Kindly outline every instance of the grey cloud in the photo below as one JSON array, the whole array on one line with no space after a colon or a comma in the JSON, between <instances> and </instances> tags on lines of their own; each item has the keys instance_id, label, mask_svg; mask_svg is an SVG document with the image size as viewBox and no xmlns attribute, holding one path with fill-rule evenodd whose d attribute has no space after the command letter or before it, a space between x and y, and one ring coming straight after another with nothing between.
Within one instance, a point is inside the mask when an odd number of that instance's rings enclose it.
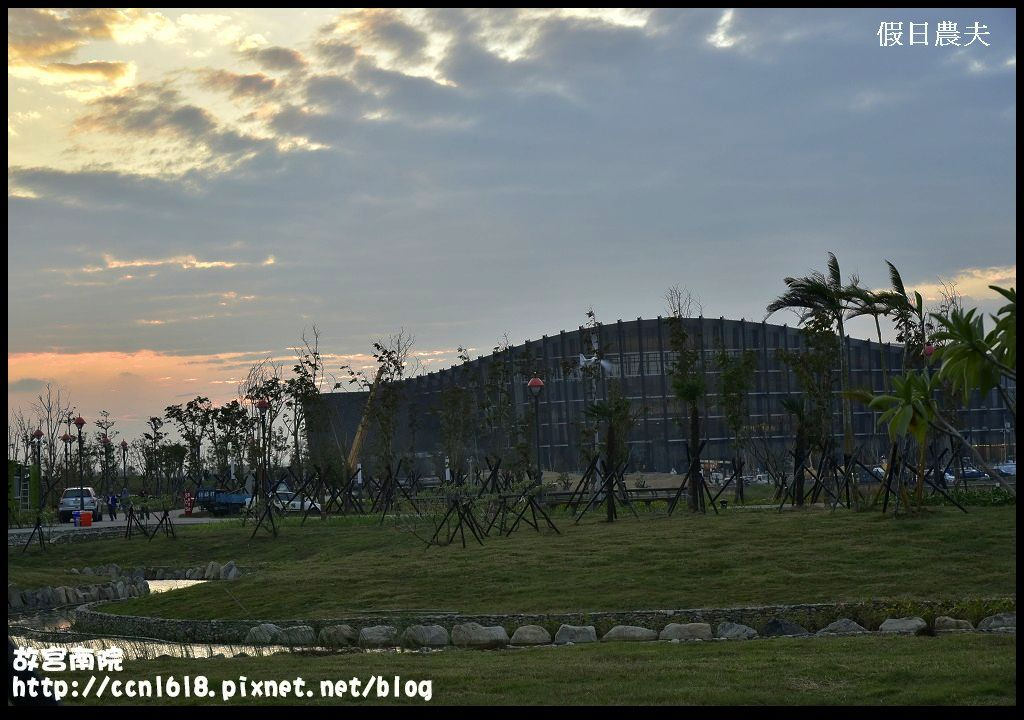
<instances>
[{"instance_id":1,"label":"grey cloud","mask_svg":"<svg viewBox=\"0 0 1024 720\"><path fill-rule=\"evenodd\" d=\"M102 40L111 38L110 24L116 16L116 11L104 9L84 9L50 10L27 8L8 8L8 53L17 61L48 61L65 59L73 55L79 47L91 40Z\"/></svg>"},{"instance_id":2,"label":"grey cloud","mask_svg":"<svg viewBox=\"0 0 1024 720\"><path fill-rule=\"evenodd\" d=\"M201 75L201 85L206 88L226 92L232 97L261 97L273 93L277 86L277 80L260 73L248 74L236 74L227 70L205 70Z\"/></svg>"},{"instance_id":3,"label":"grey cloud","mask_svg":"<svg viewBox=\"0 0 1024 720\"><path fill-rule=\"evenodd\" d=\"M409 62L417 62L423 59L423 53L427 45L427 36L423 31L416 29L388 13L378 13L371 16L364 26L363 31L382 45L394 52L403 60Z\"/></svg>"},{"instance_id":4,"label":"grey cloud","mask_svg":"<svg viewBox=\"0 0 1024 720\"><path fill-rule=\"evenodd\" d=\"M229 156L247 153L268 146L268 141L248 137L229 129L222 129L214 116L205 109L183 102L179 93L166 83L154 85L142 85L116 95L103 97L88 104L91 111L78 118L75 123L76 130L117 134L149 136L164 133L184 140L203 143L212 151Z\"/></svg>"},{"instance_id":5,"label":"grey cloud","mask_svg":"<svg viewBox=\"0 0 1024 720\"><path fill-rule=\"evenodd\" d=\"M661 313L662 288L679 281L703 295L709 314L756 317L781 289L781 278L819 265L826 249L836 249L844 268L882 285L887 256L909 275L924 278L966 267L1015 263L1015 139L1004 109L1016 101L1012 77L951 75L938 54L888 56L859 34L872 13L821 13L822 25L843 24L849 37L839 43L811 34L773 46L768 57L718 50L704 42L721 12L655 14L656 34L571 21L545 23L531 55L509 63L487 52L477 38L482 15L447 10L442 20L458 32L441 69L457 88L382 70L362 58L347 75L300 78L297 92L317 113L287 104L272 122L277 132L307 136L331 149L289 153L258 144L228 173L193 172L184 182L99 172L61 173L39 168L9 169L9 183L33 190L39 198L9 198L9 335L13 349L45 345L159 349L174 352L252 350L291 342L313 318L340 352L364 351L369 337L402 326L413 329L424 346L491 345L502 329L517 339L580 324L584 307L593 303L604 320ZM85 264L105 250L118 257L165 256L189 252L205 257L239 239L252 262L274 253L277 266L239 268L229 289L254 292L261 299L204 323L201 335L187 323L139 328L128 321L169 311L160 295L195 293L174 302L181 317L209 313L209 275L164 272L141 286L70 289L36 273L62 256ZM849 113L853 92L880 87L904 100L875 113ZM798 15L753 15L737 10L740 31L752 36L758 23L780 31ZM200 114L182 114L166 132L216 134ZM108 107L116 118L140 112L140 127L164 127L132 102ZM32 299L44 283L57 297L38 308ZM154 104L172 110L189 104L173 94ZM363 119L374 110L386 111L388 121ZM1014 26L1005 16L998 31L1004 39ZM814 26L817 13L804 13L802 26ZM112 308L100 324L95 308Z\"/></svg>"},{"instance_id":6,"label":"grey cloud","mask_svg":"<svg viewBox=\"0 0 1024 720\"><path fill-rule=\"evenodd\" d=\"M330 65L339 66L343 66L348 64L355 58L356 50L348 43L338 40L327 40L316 43L314 48L318 56Z\"/></svg>"},{"instance_id":7,"label":"grey cloud","mask_svg":"<svg viewBox=\"0 0 1024 720\"><path fill-rule=\"evenodd\" d=\"M257 48L245 51L244 55L252 60L266 70L290 71L303 69L307 64L300 52L288 48L276 46Z\"/></svg>"},{"instance_id":8,"label":"grey cloud","mask_svg":"<svg viewBox=\"0 0 1024 720\"><path fill-rule=\"evenodd\" d=\"M35 393L40 391L45 388L47 381L42 379L32 378L22 378L22 379L8 383L8 393Z\"/></svg>"}]
</instances>

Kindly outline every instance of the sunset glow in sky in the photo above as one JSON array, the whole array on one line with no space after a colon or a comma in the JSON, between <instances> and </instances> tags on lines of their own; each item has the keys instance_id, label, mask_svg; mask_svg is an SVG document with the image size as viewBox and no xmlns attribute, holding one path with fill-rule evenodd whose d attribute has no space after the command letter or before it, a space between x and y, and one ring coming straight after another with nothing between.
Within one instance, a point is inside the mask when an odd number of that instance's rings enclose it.
<instances>
[{"instance_id":1,"label":"sunset glow in sky","mask_svg":"<svg viewBox=\"0 0 1024 720\"><path fill-rule=\"evenodd\" d=\"M971 304L996 305L989 283L1016 285L1015 12L1008 10L819 11L723 10L14 10L8 10L8 406L26 408L47 381L64 386L87 419L108 408L129 437L140 431L145 418L199 394L228 401L251 363L270 356L292 364L292 348L315 322L332 367L367 364L373 338L404 328L414 334L422 368L447 367L461 345L485 353L507 332L513 343L579 326L591 304L602 322L664 313L664 288L678 282L702 296L706 315L760 319L788 276L824 266L826 250L835 250L844 269L876 288L887 282L884 258L897 263L906 281L934 300L941 280L953 280ZM878 47L880 21L984 23L990 34L970 47ZM852 332L870 337L870 321Z\"/></svg>"}]
</instances>

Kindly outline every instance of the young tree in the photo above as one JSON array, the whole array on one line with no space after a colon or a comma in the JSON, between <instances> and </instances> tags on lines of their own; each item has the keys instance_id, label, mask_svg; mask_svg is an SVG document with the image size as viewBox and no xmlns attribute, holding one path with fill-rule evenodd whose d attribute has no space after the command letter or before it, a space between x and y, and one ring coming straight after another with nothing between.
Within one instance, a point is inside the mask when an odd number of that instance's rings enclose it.
<instances>
[{"instance_id":1,"label":"young tree","mask_svg":"<svg viewBox=\"0 0 1024 720\"><path fill-rule=\"evenodd\" d=\"M212 404L208 397L198 396L184 404L171 405L165 408L165 416L169 422L174 423L179 434L189 450L188 457L188 471L198 480L202 475L201 445L204 437L212 424Z\"/></svg>"},{"instance_id":2,"label":"young tree","mask_svg":"<svg viewBox=\"0 0 1024 720\"><path fill-rule=\"evenodd\" d=\"M376 463L375 471L379 473L396 467L397 455L395 448L395 438L400 405L403 398L401 383L410 369L412 359L411 354L415 338L403 329L385 338L379 338L374 342L372 355L378 367L372 382L362 370L357 370L345 364L340 368L349 375L348 383L367 391L367 399L359 429L353 443L353 452L359 453L361 439L367 428L372 428Z\"/></svg>"},{"instance_id":3,"label":"young tree","mask_svg":"<svg viewBox=\"0 0 1024 720\"><path fill-rule=\"evenodd\" d=\"M96 447L100 464L103 481L102 493L104 497L110 492L110 470L113 458L113 442L118 433L112 430L117 421L111 419L109 410L101 410L99 419L94 422L99 430L96 439Z\"/></svg>"},{"instance_id":4,"label":"young tree","mask_svg":"<svg viewBox=\"0 0 1024 720\"><path fill-rule=\"evenodd\" d=\"M146 476L152 484L156 495L161 495L160 466L160 450L161 444L168 434L160 429L164 426L164 420L158 416L151 416L146 423L150 430L143 435L147 442L146 467ZM145 486L149 483L144 483L143 490L150 490Z\"/></svg>"},{"instance_id":5,"label":"young tree","mask_svg":"<svg viewBox=\"0 0 1024 720\"><path fill-rule=\"evenodd\" d=\"M44 493L50 492L52 488L57 486L60 474L58 468L63 450L63 444L60 440L63 430L63 424L71 410L70 400L68 392L60 386L54 387L52 383L47 383L43 392L38 395L33 407L39 420L38 427L42 430L44 443L42 450L43 470L43 477L47 485L44 489Z\"/></svg>"},{"instance_id":6,"label":"young tree","mask_svg":"<svg viewBox=\"0 0 1024 720\"><path fill-rule=\"evenodd\" d=\"M843 284L839 264L835 254L828 252L827 275L817 271L803 277L788 277L783 280L789 289L767 306L766 318L782 309L791 309L797 312L802 325L812 320L820 324L827 324L838 336L838 349L840 374L840 387L842 391L843 445L844 467L849 467L854 450L854 440L851 401L846 392L850 387L845 320L846 314L855 304L859 279L854 275L849 283ZM852 473L850 483L854 490L855 507L859 507L859 494L856 487L856 473Z\"/></svg>"},{"instance_id":7,"label":"young tree","mask_svg":"<svg viewBox=\"0 0 1024 720\"><path fill-rule=\"evenodd\" d=\"M629 450L628 443L629 435L639 415L633 411L629 399L624 396L617 381L611 381L607 400L596 401L586 408L586 415L604 426L605 483L606 517L608 522L613 522L615 518L615 490L613 474L627 458Z\"/></svg>"},{"instance_id":8,"label":"young tree","mask_svg":"<svg viewBox=\"0 0 1024 720\"><path fill-rule=\"evenodd\" d=\"M803 506L805 470L812 448L819 447L824 453L832 430L833 371L836 348L839 343L828 322L810 318L801 330L805 346L804 350L779 351L778 355L784 364L794 372L802 393L801 398L787 398L782 404L793 419L794 426L794 460L795 498L798 506Z\"/></svg>"},{"instance_id":9,"label":"young tree","mask_svg":"<svg viewBox=\"0 0 1024 720\"><path fill-rule=\"evenodd\" d=\"M719 379L719 404L732 438L732 443L738 459L744 455L750 438L749 421L750 415L748 403L749 395L754 386L755 375L757 366L757 357L755 351L745 350L734 356L720 346L716 356L715 363L720 373ZM744 492L743 477L739 475L736 479L735 495L736 501L742 501ZM739 469L741 463L735 462L735 468Z\"/></svg>"},{"instance_id":10,"label":"young tree","mask_svg":"<svg viewBox=\"0 0 1024 720\"><path fill-rule=\"evenodd\" d=\"M701 409L706 397L707 387L703 358L700 349L700 338L691 338L686 331L683 321L686 305L680 300L685 297L675 285L667 293L670 348L677 357L668 372L673 393L688 408L689 420L689 508L693 513L699 509L702 484L700 475Z\"/></svg>"}]
</instances>

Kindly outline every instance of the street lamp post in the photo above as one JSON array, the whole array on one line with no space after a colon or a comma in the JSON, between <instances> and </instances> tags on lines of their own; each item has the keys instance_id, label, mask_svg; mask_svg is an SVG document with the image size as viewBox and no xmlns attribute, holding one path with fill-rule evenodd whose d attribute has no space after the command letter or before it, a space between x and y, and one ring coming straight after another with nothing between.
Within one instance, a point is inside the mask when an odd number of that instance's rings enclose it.
<instances>
[{"instance_id":1,"label":"street lamp post","mask_svg":"<svg viewBox=\"0 0 1024 720\"><path fill-rule=\"evenodd\" d=\"M43 436L43 432L38 428L31 434L34 442L35 456L35 463L37 472L39 476L39 510L43 509L44 498L43 483L41 469L41 440Z\"/></svg>"},{"instance_id":2,"label":"street lamp post","mask_svg":"<svg viewBox=\"0 0 1024 720\"><path fill-rule=\"evenodd\" d=\"M70 447L74 438L68 433L64 433L61 437L65 447L65 462L64 466L65 484L65 489L69 486L70 478Z\"/></svg>"},{"instance_id":3,"label":"street lamp post","mask_svg":"<svg viewBox=\"0 0 1024 720\"><path fill-rule=\"evenodd\" d=\"M260 415L260 426L261 442L260 447L261 451L262 491L264 495L269 492L268 482L269 462L269 453L267 443L266 415L270 406L269 402L264 398L260 398L256 405Z\"/></svg>"},{"instance_id":4,"label":"street lamp post","mask_svg":"<svg viewBox=\"0 0 1024 720\"><path fill-rule=\"evenodd\" d=\"M127 489L127 477L126 473L127 463L127 453L129 445L126 440L123 439L120 445L122 452L122 473L123 487Z\"/></svg>"},{"instance_id":5,"label":"street lamp post","mask_svg":"<svg viewBox=\"0 0 1024 720\"><path fill-rule=\"evenodd\" d=\"M103 455L103 471L104 493L105 498L110 492L110 480L109 478L111 441L105 433L100 439Z\"/></svg>"},{"instance_id":6,"label":"street lamp post","mask_svg":"<svg viewBox=\"0 0 1024 720\"><path fill-rule=\"evenodd\" d=\"M85 419L80 415L73 421L77 428L77 432L79 461L79 483L80 511L84 511L84 496L83 492L84 484L84 441L82 429L86 423Z\"/></svg>"},{"instance_id":7,"label":"street lamp post","mask_svg":"<svg viewBox=\"0 0 1024 720\"><path fill-rule=\"evenodd\" d=\"M535 372L533 379L528 380L527 386L530 392L533 397L534 403L536 434L536 451L537 469L536 484L540 485L542 476L541 457L540 451L541 445L540 439L539 398L544 387L544 383Z\"/></svg>"}]
</instances>

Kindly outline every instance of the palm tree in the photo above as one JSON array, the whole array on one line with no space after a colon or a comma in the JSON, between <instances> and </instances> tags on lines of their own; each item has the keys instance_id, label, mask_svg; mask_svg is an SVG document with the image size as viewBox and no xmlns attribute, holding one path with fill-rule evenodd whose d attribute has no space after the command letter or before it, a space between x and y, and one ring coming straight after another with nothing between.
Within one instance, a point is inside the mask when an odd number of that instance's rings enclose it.
<instances>
[{"instance_id":1,"label":"palm tree","mask_svg":"<svg viewBox=\"0 0 1024 720\"><path fill-rule=\"evenodd\" d=\"M844 467L848 466L853 452L853 431L851 401L847 393L849 389L849 372L847 352L847 342L844 325L846 313L853 305L852 299L859 290L859 279L855 274L847 285L843 285L839 264L835 254L829 251L827 265L828 275L815 271L804 277L788 277L783 280L789 289L766 307L766 319L779 310L792 309L798 312L801 325L815 320L823 323L839 334L840 383L844 439Z\"/></svg>"},{"instance_id":2,"label":"palm tree","mask_svg":"<svg viewBox=\"0 0 1024 720\"><path fill-rule=\"evenodd\" d=\"M892 395L879 395L872 398L869 407L883 411L877 422L887 424L890 438L894 442L910 433L916 442L918 454L917 470L916 501L919 507L923 501L923 494L928 431L930 426L934 425L939 415L934 398L940 387L937 375L931 375L927 368L919 372L910 370L902 377L894 378Z\"/></svg>"},{"instance_id":3,"label":"palm tree","mask_svg":"<svg viewBox=\"0 0 1024 720\"><path fill-rule=\"evenodd\" d=\"M869 315L873 318L876 329L876 334L880 349L880 356L883 374L883 386L885 391L889 392L889 377L888 356L884 350L879 318L888 315L890 308L880 293L876 293L861 287L852 287L849 299L852 305L846 316L846 320Z\"/></svg>"},{"instance_id":4,"label":"palm tree","mask_svg":"<svg viewBox=\"0 0 1024 720\"><path fill-rule=\"evenodd\" d=\"M899 271L891 261L886 261L890 275L891 290L874 293L874 300L885 309L885 314L892 316L897 334L897 341L904 345L903 371L907 370L911 350L923 351L927 338L927 325L921 294L915 291L912 299L906 290Z\"/></svg>"}]
</instances>

